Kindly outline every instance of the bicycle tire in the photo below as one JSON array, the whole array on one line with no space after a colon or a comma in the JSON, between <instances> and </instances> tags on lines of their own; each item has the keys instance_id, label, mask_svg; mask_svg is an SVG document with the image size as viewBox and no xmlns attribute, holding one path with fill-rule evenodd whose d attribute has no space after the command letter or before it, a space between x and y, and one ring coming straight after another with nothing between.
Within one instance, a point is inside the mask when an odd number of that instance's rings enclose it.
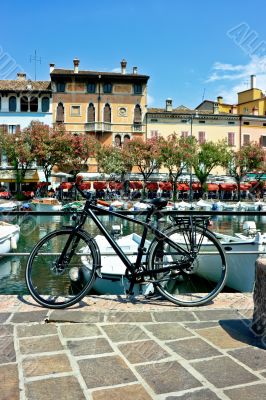
<instances>
[{"instance_id":1,"label":"bicycle tire","mask_svg":"<svg viewBox=\"0 0 266 400\"><path fill-rule=\"evenodd\" d=\"M48 308L59 309L68 307L78 302L88 293L94 282L98 263L98 257L97 250L92 240L82 230L75 232L73 239L78 239L78 245L68 264L65 265L61 272L57 266L56 262L62 252L66 242L73 231L70 227L66 229L57 230L48 234L37 243L33 249L28 259L25 273L26 283L31 296L41 305ZM54 255L49 253L57 253Z\"/></svg>"},{"instance_id":2,"label":"bicycle tire","mask_svg":"<svg viewBox=\"0 0 266 400\"><path fill-rule=\"evenodd\" d=\"M147 263L147 267L151 274L151 279L154 280L154 285L163 296L170 301L178 305L185 306L196 306L205 304L211 300L220 293L226 283L227 271L227 265L224 251L221 245L211 232L197 225L193 228L195 229L197 245L200 250L193 262L185 269L174 268L175 263L184 261L189 259L172 247L167 240L163 239L155 238L151 244ZM166 229L164 232L165 235L186 250L191 251L191 242L189 239L192 232L191 228L177 225ZM173 266L170 271L156 273L156 268L161 268L168 267L172 264Z\"/></svg>"}]
</instances>

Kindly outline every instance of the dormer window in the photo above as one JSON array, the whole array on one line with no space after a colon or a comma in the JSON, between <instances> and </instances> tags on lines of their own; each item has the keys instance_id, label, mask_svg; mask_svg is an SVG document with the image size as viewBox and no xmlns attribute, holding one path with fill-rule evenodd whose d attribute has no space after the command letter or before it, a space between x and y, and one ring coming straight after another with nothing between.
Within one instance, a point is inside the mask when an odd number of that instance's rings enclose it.
<instances>
[{"instance_id":1,"label":"dormer window","mask_svg":"<svg viewBox=\"0 0 266 400\"><path fill-rule=\"evenodd\" d=\"M87 86L87 92L90 93L95 93L96 89L96 87L95 83L88 83Z\"/></svg>"},{"instance_id":2,"label":"dormer window","mask_svg":"<svg viewBox=\"0 0 266 400\"><path fill-rule=\"evenodd\" d=\"M57 85L57 92L65 92L65 83L58 82Z\"/></svg>"},{"instance_id":3,"label":"dormer window","mask_svg":"<svg viewBox=\"0 0 266 400\"><path fill-rule=\"evenodd\" d=\"M105 83L103 86L103 92L106 93L112 93L112 84L110 83Z\"/></svg>"}]
</instances>

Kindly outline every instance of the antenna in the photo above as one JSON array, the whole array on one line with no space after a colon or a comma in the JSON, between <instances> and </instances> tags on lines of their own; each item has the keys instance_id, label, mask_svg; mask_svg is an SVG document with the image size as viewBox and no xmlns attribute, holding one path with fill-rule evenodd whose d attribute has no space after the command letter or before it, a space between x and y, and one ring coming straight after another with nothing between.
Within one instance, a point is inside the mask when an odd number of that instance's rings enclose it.
<instances>
[{"instance_id":1,"label":"antenna","mask_svg":"<svg viewBox=\"0 0 266 400\"><path fill-rule=\"evenodd\" d=\"M203 90L202 101L204 101L205 93L205 87Z\"/></svg>"},{"instance_id":2,"label":"antenna","mask_svg":"<svg viewBox=\"0 0 266 400\"><path fill-rule=\"evenodd\" d=\"M34 70L35 82L36 80L36 64L38 61L41 65L41 57L39 58L37 58L37 52L35 49L34 54L34 56L31 55L30 58L30 63L33 62L34 62Z\"/></svg>"}]
</instances>

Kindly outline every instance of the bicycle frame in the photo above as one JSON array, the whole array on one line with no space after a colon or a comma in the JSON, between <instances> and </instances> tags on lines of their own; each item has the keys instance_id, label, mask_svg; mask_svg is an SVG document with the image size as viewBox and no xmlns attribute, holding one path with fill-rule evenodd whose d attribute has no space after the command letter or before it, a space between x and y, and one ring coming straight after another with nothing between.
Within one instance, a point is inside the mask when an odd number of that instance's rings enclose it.
<instances>
[{"instance_id":1,"label":"bicycle frame","mask_svg":"<svg viewBox=\"0 0 266 400\"><path fill-rule=\"evenodd\" d=\"M145 240L146 240L148 231L153 231L153 234L161 240L165 240L170 243L173 248L177 250L179 254L181 254L190 258L191 254L190 253L167 237L162 231L155 227L151 223L151 217L154 211L157 212L152 207L148 212L145 222L139 220L114 211L104 209L96 205L91 203L91 201L87 200L84 207L79 223L73 228L73 237L75 232L82 228L86 221L87 217L91 217L94 222L100 231L105 237L116 253L121 260L128 269L132 275L140 268L141 264L142 257L145 251ZM143 231L140 244L138 248L137 256L136 260L134 264L129 260L127 256L104 226L97 216L93 211L98 211L106 213L104 214L115 216L128 221L136 223L143 226ZM166 272L167 268L155 269L154 272ZM144 275L145 271L140 273L140 275ZM183 267L186 268L185 262ZM169 271L171 268L169 266ZM182 264L179 266L182 267Z\"/></svg>"}]
</instances>

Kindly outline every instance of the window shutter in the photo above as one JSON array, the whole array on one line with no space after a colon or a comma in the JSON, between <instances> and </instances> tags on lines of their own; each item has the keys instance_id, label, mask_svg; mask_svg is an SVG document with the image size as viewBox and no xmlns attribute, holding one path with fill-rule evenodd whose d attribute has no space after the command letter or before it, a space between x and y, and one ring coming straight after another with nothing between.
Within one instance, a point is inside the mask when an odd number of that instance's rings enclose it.
<instances>
[{"instance_id":1,"label":"window shutter","mask_svg":"<svg viewBox=\"0 0 266 400\"><path fill-rule=\"evenodd\" d=\"M91 103L88 108L88 121L86 121L91 123L95 122L95 109L92 103Z\"/></svg>"},{"instance_id":2,"label":"window shutter","mask_svg":"<svg viewBox=\"0 0 266 400\"><path fill-rule=\"evenodd\" d=\"M181 134L182 139L183 138L187 138L188 136L188 131L182 131Z\"/></svg>"},{"instance_id":3,"label":"window shutter","mask_svg":"<svg viewBox=\"0 0 266 400\"><path fill-rule=\"evenodd\" d=\"M104 122L109 123L111 123L111 109L109 104L106 104L104 108Z\"/></svg>"},{"instance_id":4,"label":"window shutter","mask_svg":"<svg viewBox=\"0 0 266 400\"><path fill-rule=\"evenodd\" d=\"M158 138L159 134L158 136L158 131L156 130L152 130L151 133L151 138Z\"/></svg>"},{"instance_id":5,"label":"window shutter","mask_svg":"<svg viewBox=\"0 0 266 400\"><path fill-rule=\"evenodd\" d=\"M250 141L250 135L246 134L244 134L243 137L243 145L249 145Z\"/></svg>"},{"instance_id":6,"label":"window shutter","mask_svg":"<svg viewBox=\"0 0 266 400\"><path fill-rule=\"evenodd\" d=\"M134 111L134 123L141 123L142 121L141 109L139 105L136 105Z\"/></svg>"},{"instance_id":7,"label":"window shutter","mask_svg":"<svg viewBox=\"0 0 266 400\"><path fill-rule=\"evenodd\" d=\"M20 125L16 125L16 133L19 133L20 131Z\"/></svg>"},{"instance_id":8,"label":"window shutter","mask_svg":"<svg viewBox=\"0 0 266 400\"><path fill-rule=\"evenodd\" d=\"M205 142L205 132L201 131L199 133L199 137L198 135L199 139L199 144L204 144Z\"/></svg>"},{"instance_id":9,"label":"window shutter","mask_svg":"<svg viewBox=\"0 0 266 400\"><path fill-rule=\"evenodd\" d=\"M62 103L59 103L57 107L56 122L59 123L63 123L64 121L64 108Z\"/></svg>"},{"instance_id":10,"label":"window shutter","mask_svg":"<svg viewBox=\"0 0 266 400\"><path fill-rule=\"evenodd\" d=\"M229 132L228 135L228 144L229 146L233 146L235 145L234 141L235 143L234 136L234 132Z\"/></svg>"}]
</instances>

